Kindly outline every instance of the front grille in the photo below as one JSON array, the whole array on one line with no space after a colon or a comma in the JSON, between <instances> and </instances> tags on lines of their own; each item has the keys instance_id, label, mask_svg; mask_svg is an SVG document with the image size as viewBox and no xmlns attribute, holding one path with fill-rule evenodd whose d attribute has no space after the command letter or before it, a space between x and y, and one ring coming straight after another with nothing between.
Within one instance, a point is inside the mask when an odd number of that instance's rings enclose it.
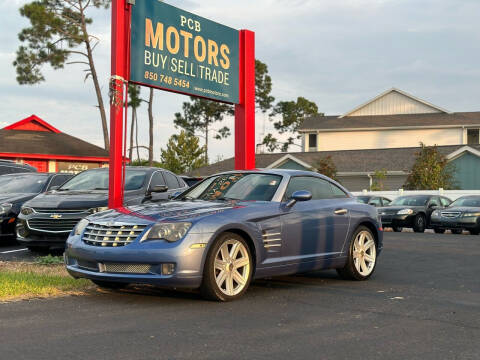
<instances>
[{"instance_id":1,"label":"front grille","mask_svg":"<svg viewBox=\"0 0 480 360\"><path fill-rule=\"evenodd\" d=\"M34 211L38 213L53 214L58 214L59 212L63 213L67 214L84 213L88 212L88 209L62 209L59 211L59 209L53 208L33 208Z\"/></svg>"},{"instance_id":2,"label":"front grille","mask_svg":"<svg viewBox=\"0 0 480 360\"><path fill-rule=\"evenodd\" d=\"M441 215L444 217L449 218L455 218L460 216L461 212L448 211L444 211L442 213L441 211Z\"/></svg>"},{"instance_id":3,"label":"front grille","mask_svg":"<svg viewBox=\"0 0 480 360\"><path fill-rule=\"evenodd\" d=\"M84 269L92 271L99 271L98 264L95 262L86 261L86 260L77 259L77 266Z\"/></svg>"},{"instance_id":4,"label":"front grille","mask_svg":"<svg viewBox=\"0 0 480 360\"><path fill-rule=\"evenodd\" d=\"M379 211L379 215L392 215L396 214L399 210L386 209L381 209L383 210Z\"/></svg>"},{"instance_id":5,"label":"front grille","mask_svg":"<svg viewBox=\"0 0 480 360\"><path fill-rule=\"evenodd\" d=\"M63 233L72 231L76 225L82 218L54 219L33 218L28 220L27 221L28 227L33 230L54 233Z\"/></svg>"},{"instance_id":6,"label":"front grille","mask_svg":"<svg viewBox=\"0 0 480 360\"><path fill-rule=\"evenodd\" d=\"M123 273L142 274L146 274L150 273L151 268L151 264L133 264L111 263L105 263L103 264L99 264L99 268L101 272L112 273Z\"/></svg>"},{"instance_id":7,"label":"front grille","mask_svg":"<svg viewBox=\"0 0 480 360\"><path fill-rule=\"evenodd\" d=\"M87 244L95 246L111 247L124 246L132 242L143 232L147 225L114 225L110 226L98 224L90 223L86 228L82 238L83 241Z\"/></svg>"}]
</instances>

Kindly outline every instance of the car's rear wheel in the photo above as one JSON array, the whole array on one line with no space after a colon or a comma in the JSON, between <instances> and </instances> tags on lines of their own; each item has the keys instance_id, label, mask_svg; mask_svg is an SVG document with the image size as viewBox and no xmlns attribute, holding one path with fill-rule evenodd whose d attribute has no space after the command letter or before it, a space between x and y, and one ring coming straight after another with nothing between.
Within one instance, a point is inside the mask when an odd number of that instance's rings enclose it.
<instances>
[{"instance_id":1,"label":"car's rear wheel","mask_svg":"<svg viewBox=\"0 0 480 360\"><path fill-rule=\"evenodd\" d=\"M441 234L445 233L445 229L439 228L434 228L434 232L440 234Z\"/></svg>"},{"instance_id":2,"label":"car's rear wheel","mask_svg":"<svg viewBox=\"0 0 480 360\"><path fill-rule=\"evenodd\" d=\"M414 232L421 233L423 233L425 230L426 225L425 220L425 216L422 214L417 214L414 219L413 228Z\"/></svg>"},{"instance_id":3,"label":"car's rear wheel","mask_svg":"<svg viewBox=\"0 0 480 360\"><path fill-rule=\"evenodd\" d=\"M452 234L458 234L456 235L461 234L463 233L463 229L451 229Z\"/></svg>"},{"instance_id":4,"label":"car's rear wheel","mask_svg":"<svg viewBox=\"0 0 480 360\"><path fill-rule=\"evenodd\" d=\"M127 283L117 282L113 282L97 280L91 280L93 283L99 287L107 289L121 289L127 286L129 284Z\"/></svg>"},{"instance_id":5,"label":"car's rear wheel","mask_svg":"<svg viewBox=\"0 0 480 360\"><path fill-rule=\"evenodd\" d=\"M403 228L401 227L393 226L392 229L394 232L402 232Z\"/></svg>"},{"instance_id":6,"label":"car's rear wheel","mask_svg":"<svg viewBox=\"0 0 480 360\"><path fill-rule=\"evenodd\" d=\"M374 271L376 264L376 259L377 253L375 239L371 230L364 226L360 226L353 235L350 244L347 262L343 268L337 270L338 274L344 279L357 280L365 280L369 278Z\"/></svg>"},{"instance_id":7,"label":"car's rear wheel","mask_svg":"<svg viewBox=\"0 0 480 360\"><path fill-rule=\"evenodd\" d=\"M208 299L220 301L229 301L234 300L240 297L246 292L251 280L253 270L252 257L247 243L242 237L234 233L227 232L220 235L212 246L207 256L205 265L201 292L204 297Z\"/></svg>"}]
</instances>

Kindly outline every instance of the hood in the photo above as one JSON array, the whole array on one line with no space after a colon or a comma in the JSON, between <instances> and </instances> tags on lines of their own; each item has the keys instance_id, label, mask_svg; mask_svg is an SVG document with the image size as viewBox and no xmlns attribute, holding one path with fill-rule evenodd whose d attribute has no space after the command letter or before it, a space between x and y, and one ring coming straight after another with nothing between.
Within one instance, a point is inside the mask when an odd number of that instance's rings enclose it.
<instances>
[{"instance_id":1,"label":"hood","mask_svg":"<svg viewBox=\"0 0 480 360\"><path fill-rule=\"evenodd\" d=\"M0 194L0 204L5 203L11 203L13 204L18 203L22 203L33 198L38 194L34 193L10 193L8 194Z\"/></svg>"},{"instance_id":2,"label":"hood","mask_svg":"<svg viewBox=\"0 0 480 360\"><path fill-rule=\"evenodd\" d=\"M62 209L86 209L94 207L99 207L106 206L108 202L108 193L105 191L50 191L39 195L32 199L26 205L35 208L53 208L61 210Z\"/></svg>"},{"instance_id":3,"label":"hood","mask_svg":"<svg viewBox=\"0 0 480 360\"><path fill-rule=\"evenodd\" d=\"M464 212L471 213L475 213L479 212L480 214L480 208L478 207L465 207L459 206L457 207L449 207L441 210L441 212L448 212L450 211L455 212L459 212L466 213Z\"/></svg>"},{"instance_id":4,"label":"hood","mask_svg":"<svg viewBox=\"0 0 480 360\"><path fill-rule=\"evenodd\" d=\"M244 208L252 203L231 201L208 201L197 200L193 201L173 201L161 203L149 203L141 205L137 205L115 210L105 212L95 215L89 216L89 220L114 221L131 221L132 216L149 222L166 221L193 221L203 217L237 208Z\"/></svg>"}]
</instances>

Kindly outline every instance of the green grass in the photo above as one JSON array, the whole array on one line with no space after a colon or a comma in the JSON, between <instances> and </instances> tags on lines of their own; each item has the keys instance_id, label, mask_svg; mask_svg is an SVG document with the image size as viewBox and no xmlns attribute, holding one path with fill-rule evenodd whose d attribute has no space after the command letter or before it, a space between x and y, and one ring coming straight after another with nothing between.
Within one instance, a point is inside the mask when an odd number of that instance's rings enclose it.
<instances>
[{"instance_id":1,"label":"green grass","mask_svg":"<svg viewBox=\"0 0 480 360\"><path fill-rule=\"evenodd\" d=\"M92 288L92 283L87 280L76 280L69 276L62 265L47 265L6 262L5 262L0 263L0 301L6 301L42 297L50 297L84 293Z\"/></svg>"},{"instance_id":2,"label":"green grass","mask_svg":"<svg viewBox=\"0 0 480 360\"><path fill-rule=\"evenodd\" d=\"M63 264L63 257L61 256L53 256L49 254L50 255L39 257L36 259L36 263L40 264L41 265L48 265Z\"/></svg>"}]
</instances>

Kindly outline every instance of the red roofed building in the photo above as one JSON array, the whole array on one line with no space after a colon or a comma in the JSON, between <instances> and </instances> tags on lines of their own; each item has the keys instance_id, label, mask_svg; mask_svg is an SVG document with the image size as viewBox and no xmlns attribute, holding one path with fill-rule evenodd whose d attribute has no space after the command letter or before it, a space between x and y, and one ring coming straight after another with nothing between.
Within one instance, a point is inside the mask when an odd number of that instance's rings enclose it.
<instances>
[{"instance_id":1,"label":"red roofed building","mask_svg":"<svg viewBox=\"0 0 480 360\"><path fill-rule=\"evenodd\" d=\"M102 148L62 132L35 115L29 117L8 126L0 130L0 159L6 159L15 161L19 163L27 163L37 168L39 172L71 172L76 173L87 169L108 166L109 158L108 152Z\"/></svg>"}]
</instances>

